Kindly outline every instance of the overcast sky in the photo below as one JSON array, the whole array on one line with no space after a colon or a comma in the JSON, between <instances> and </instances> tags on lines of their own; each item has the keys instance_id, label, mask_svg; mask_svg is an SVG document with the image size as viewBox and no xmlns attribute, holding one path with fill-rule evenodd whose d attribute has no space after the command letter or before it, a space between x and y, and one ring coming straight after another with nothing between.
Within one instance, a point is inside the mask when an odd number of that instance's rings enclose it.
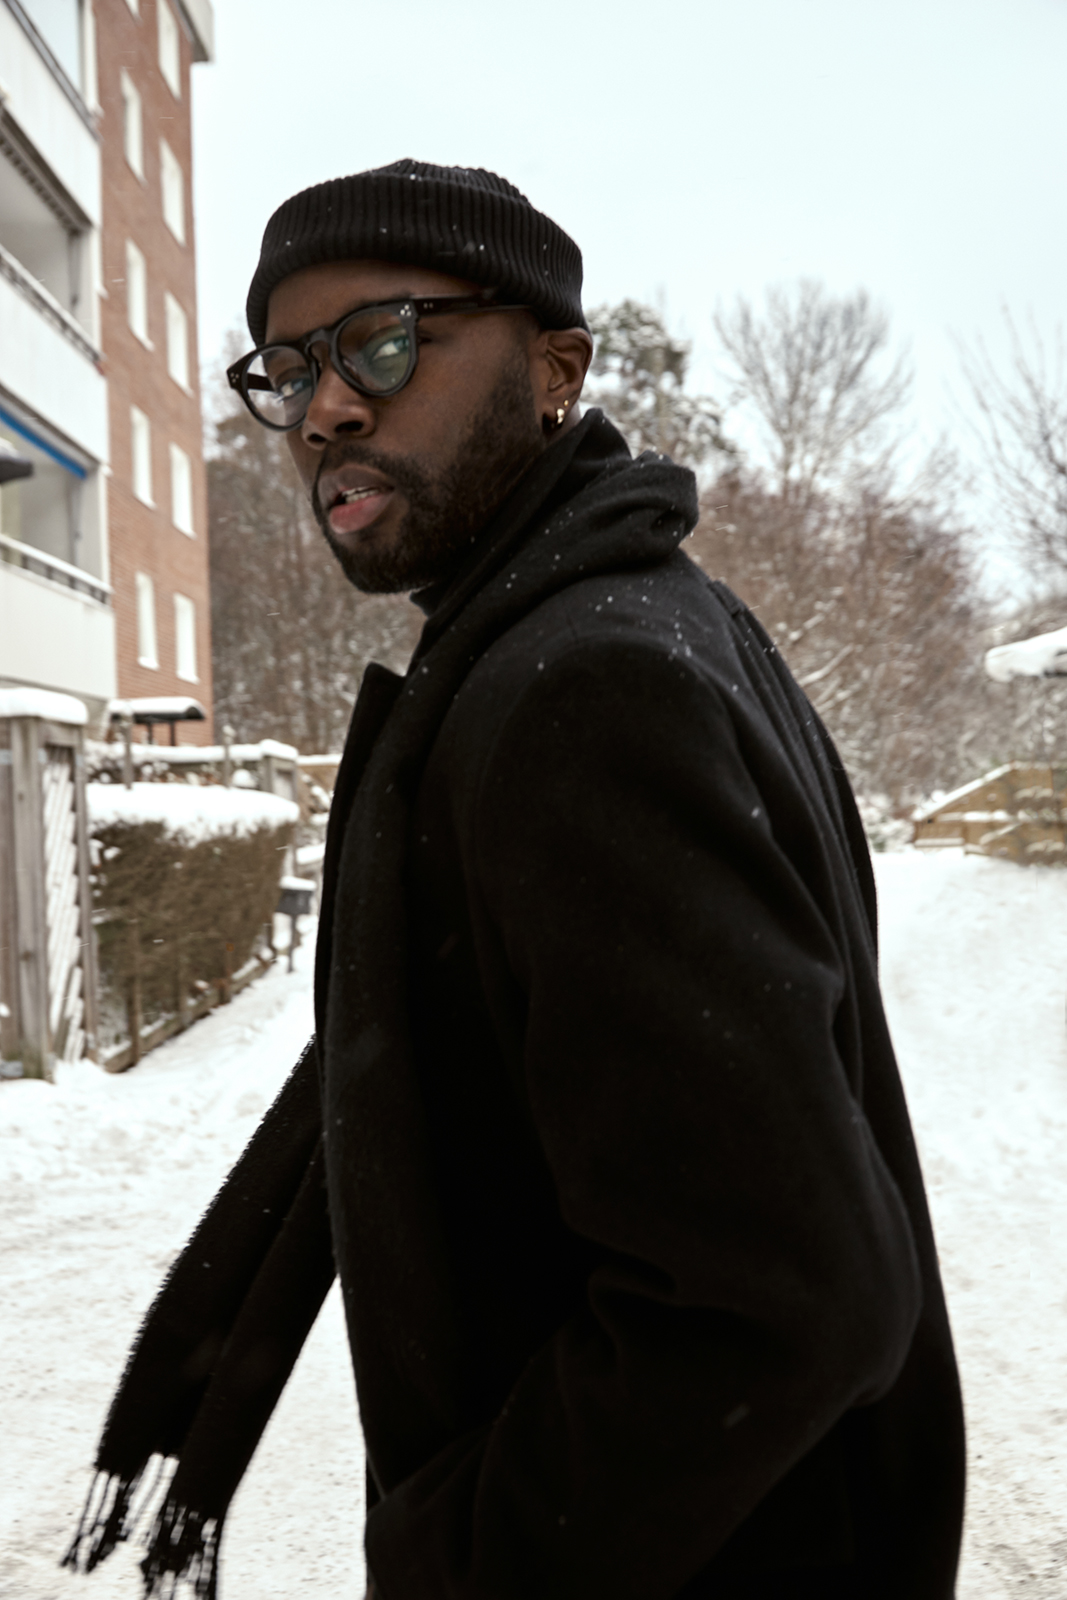
<instances>
[{"instance_id":1,"label":"overcast sky","mask_svg":"<svg viewBox=\"0 0 1067 1600\"><path fill-rule=\"evenodd\" d=\"M740 293L758 299L767 284L813 275L840 292L863 285L883 304L917 368L916 421L929 437L953 425L948 392L960 389L953 334L1003 350L1002 305L1049 337L1064 320L1067 148L1067 0L578 0L520 5L494 0L391 0L375 8L347 0L216 0L218 60L193 72L201 354L210 364L240 314L266 219L284 197L316 181L403 157L489 167L505 175L572 234L584 252L587 306L631 296L664 303L672 329L692 340L694 386L717 389L710 311Z\"/></svg>"}]
</instances>

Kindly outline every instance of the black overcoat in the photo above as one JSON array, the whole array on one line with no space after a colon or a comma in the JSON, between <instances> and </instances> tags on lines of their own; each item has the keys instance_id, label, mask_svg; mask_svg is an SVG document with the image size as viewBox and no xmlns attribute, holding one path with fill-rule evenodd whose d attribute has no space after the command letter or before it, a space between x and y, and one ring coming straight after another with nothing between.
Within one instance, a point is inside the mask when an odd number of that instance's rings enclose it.
<instances>
[{"instance_id":1,"label":"black overcoat","mask_svg":"<svg viewBox=\"0 0 1067 1600\"><path fill-rule=\"evenodd\" d=\"M647 1600L725 1596L945 1600L952 1594L961 1523L963 1458L959 1385L918 1159L878 989L873 876L850 789L827 735L764 632L727 588L708 579L679 548L696 515L692 478L661 458L631 460L616 432L594 412L534 469L434 610L407 679L372 670L357 707L336 799L316 982L329 1204L369 1459L368 1561L384 1600Z\"/></svg>"}]
</instances>

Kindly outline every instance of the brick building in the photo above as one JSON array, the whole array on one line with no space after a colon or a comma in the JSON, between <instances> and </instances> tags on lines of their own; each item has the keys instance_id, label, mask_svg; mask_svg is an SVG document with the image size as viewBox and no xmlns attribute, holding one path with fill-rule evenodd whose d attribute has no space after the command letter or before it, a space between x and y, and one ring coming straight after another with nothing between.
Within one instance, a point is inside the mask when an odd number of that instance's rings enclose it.
<instances>
[{"instance_id":1,"label":"brick building","mask_svg":"<svg viewBox=\"0 0 1067 1600\"><path fill-rule=\"evenodd\" d=\"M203 0L95 0L103 196L101 341L108 387L111 452L109 519L118 694L121 698L186 694L212 706L206 493L202 445L196 322L195 245L191 198L191 66L212 53L212 14ZM211 742L211 722L183 725L186 742Z\"/></svg>"},{"instance_id":2,"label":"brick building","mask_svg":"<svg viewBox=\"0 0 1067 1600\"><path fill-rule=\"evenodd\" d=\"M15 451L32 465L33 475L0 488L0 682L61 690L82 697L99 728L109 699L188 695L212 711L207 524L196 336L195 252L191 198L191 67L214 53L211 0L0 0L0 450ZM211 721L182 724L182 742L210 742Z\"/></svg>"}]
</instances>

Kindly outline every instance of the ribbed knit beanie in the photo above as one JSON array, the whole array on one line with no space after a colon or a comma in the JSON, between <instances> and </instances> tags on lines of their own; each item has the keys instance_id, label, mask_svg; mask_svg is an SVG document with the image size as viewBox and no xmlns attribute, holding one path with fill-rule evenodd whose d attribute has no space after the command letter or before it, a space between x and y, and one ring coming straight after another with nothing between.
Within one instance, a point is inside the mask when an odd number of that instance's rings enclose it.
<instances>
[{"instance_id":1,"label":"ribbed knit beanie","mask_svg":"<svg viewBox=\"0 0 1067 1600\"><path fill-rule=\"evenodd\" d=\"M406 159L384 167L315 185L284 201L268 222L246 306L249 329L256 345L264 341L269 295L281 279L302 268L334 260L375 259L425 267L497 290L509 301L529 305L546 328L587 327L581 303L582 261L580 250L568 235L505 180L487 170L440 166Z\"/></svg>"}]
</instances>

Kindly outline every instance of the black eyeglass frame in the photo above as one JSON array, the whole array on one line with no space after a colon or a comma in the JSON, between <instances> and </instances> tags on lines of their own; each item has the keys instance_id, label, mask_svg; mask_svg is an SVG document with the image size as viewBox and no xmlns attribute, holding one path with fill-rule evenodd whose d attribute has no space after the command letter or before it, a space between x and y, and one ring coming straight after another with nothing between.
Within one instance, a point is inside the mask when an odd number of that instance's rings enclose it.
<instances>
[{"instance_id":1,"label":"black eyeglass frame","mask_svg":"<svg viewBox=\"0 0 1067 1600\"><path fill-rule=\"evenodd\" d=\"M229 386L238 392L256 421L273 431L288 432L301 426L307 415L307 407L298 420L287 424L272 423L256 410L249 394L250 389L271 389L270 380L253 376L249 370L253 361L272 350L287 349L296 350L306 362L312 374L313 384L308 400L309 409L322 373L322 364L313 353L313 346L322 343L327 345L331 365L346 384L355 391L370 399L389 399L401 391L410 381L418 365L417 325L422 317L445 314L471 314L530 310L530 306L497 302L489 293L469 296L410 297L360 306L347 313L331 326L321 328L295 339L276 341L253 349L228 368L226 374ZM345 365L338 342L346 326L357 317L382 311L395 313L409 331L411 350L408 369L398 382L386 389L369 388Z\"/></svg>"}]
</instances>

